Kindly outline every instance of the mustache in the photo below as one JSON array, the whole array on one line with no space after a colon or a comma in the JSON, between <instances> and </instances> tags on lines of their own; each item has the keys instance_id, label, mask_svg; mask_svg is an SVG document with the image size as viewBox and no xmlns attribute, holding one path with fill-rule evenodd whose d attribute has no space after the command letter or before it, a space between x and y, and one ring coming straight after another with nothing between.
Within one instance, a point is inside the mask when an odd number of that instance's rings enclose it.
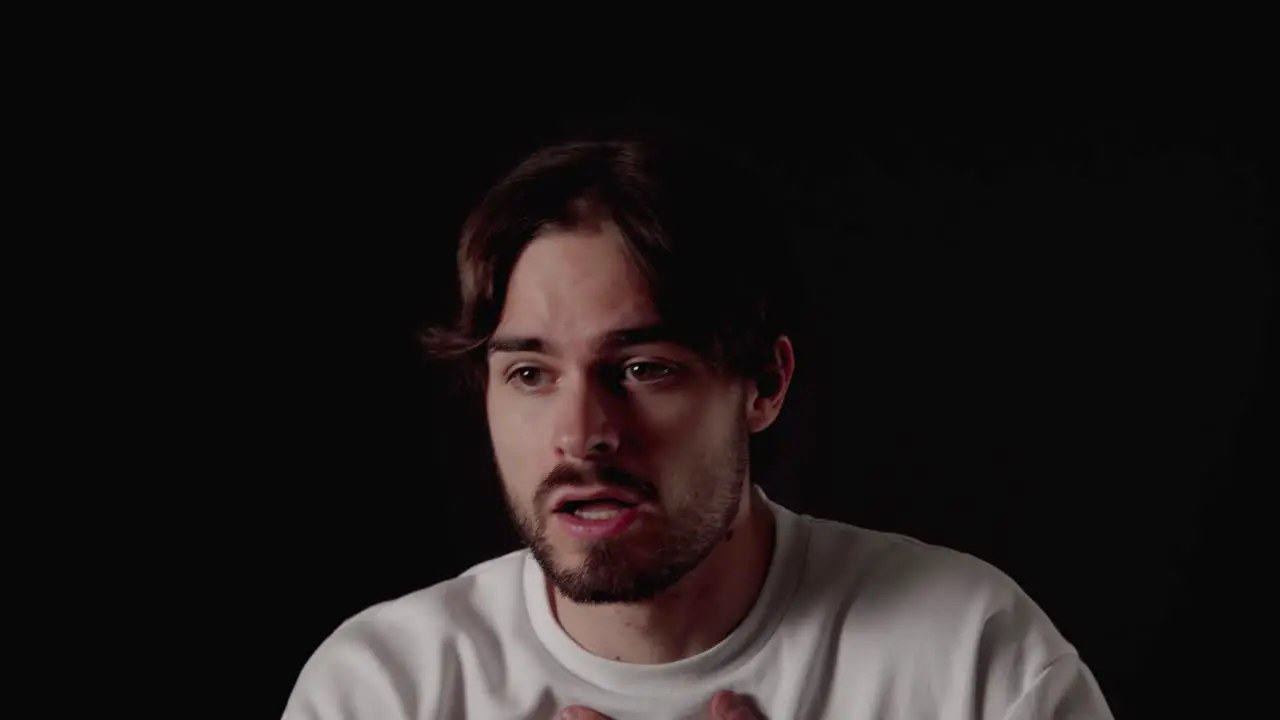
<instances>
[{"instance_id":1,"label":"mustache","mask_svg":"<svg viewBox=\"0 0 1280 720\"><path fill-rule=\"evenodd\" d=\"M553 468L540 484L534 498L536 505L541 506L545 504L552 493L563 487L584 487L594 485L624 489L629 491L648 501L656 500L658 494L656 486L652 483L616 467L606 466L587 468L562 463Z\"/></svg>"}]
</instances>

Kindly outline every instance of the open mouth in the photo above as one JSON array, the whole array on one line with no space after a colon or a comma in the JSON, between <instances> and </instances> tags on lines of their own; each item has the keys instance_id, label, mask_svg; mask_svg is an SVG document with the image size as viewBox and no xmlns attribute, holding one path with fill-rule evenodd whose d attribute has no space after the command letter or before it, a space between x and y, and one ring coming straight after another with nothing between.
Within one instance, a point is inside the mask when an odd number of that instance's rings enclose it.
<instances>
[{"instance_id":1,"label":"open mouth","mask_svg":"<svg viewBox=\"0 0 1280 720\"><path fill-rule=\"evenodd\" d=\"M607 520L636 505L613 498L594 498L586 500L567 500L556 509L557 513L569 514L587 520Z\"/></svg>"}]
</instances>

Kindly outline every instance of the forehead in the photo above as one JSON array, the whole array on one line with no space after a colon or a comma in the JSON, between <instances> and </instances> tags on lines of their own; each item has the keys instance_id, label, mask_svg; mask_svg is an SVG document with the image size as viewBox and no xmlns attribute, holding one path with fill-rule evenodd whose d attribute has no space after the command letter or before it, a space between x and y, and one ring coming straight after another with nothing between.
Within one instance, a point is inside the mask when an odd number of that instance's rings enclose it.
<instances>
[{"instance_id":1,"label":"forehead","mask_svg":"<svg viewBox=\"0 0 1280 720\"><path fill-rule=\"evenodd\" d=\"M656 324L659 318L643 275L627 255L620 230L608 220L589 223L573 228L549 227L528 243L512 270L497 331L542 337L560 343L588 342L617 329Z\"/></svg>"}]
</instances>

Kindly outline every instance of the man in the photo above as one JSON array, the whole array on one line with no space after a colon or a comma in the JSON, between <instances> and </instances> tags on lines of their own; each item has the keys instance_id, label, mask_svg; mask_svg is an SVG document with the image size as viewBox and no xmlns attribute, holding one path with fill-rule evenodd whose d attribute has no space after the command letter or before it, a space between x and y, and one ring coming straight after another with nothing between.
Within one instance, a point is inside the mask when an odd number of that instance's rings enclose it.
<instances>
[{"instance_id":1,"label":"man","mask_svg":"<svg viewBox=\"0 0 1280 720\"><path fill-rule=\"evenodd\" d=\"M1112 717L1092 674L1039 608L1004 574L972 557L909 539L796 514L768 499L751 478L752 439L778 418L795 370L795 356L779 308L786 297L776 270L779 234L754 189L717 156L668 138L566 143L534 154L491 190L467 220L458 254L463 306L457 326L430 338L433 351L471 363L484 394L489 432L511 515L528 548L481 564L460 576L360 613L337 629L305 664L284 714L288 720L439 718L930 718L1009 720Z\"/></svg>"}]
</instances>

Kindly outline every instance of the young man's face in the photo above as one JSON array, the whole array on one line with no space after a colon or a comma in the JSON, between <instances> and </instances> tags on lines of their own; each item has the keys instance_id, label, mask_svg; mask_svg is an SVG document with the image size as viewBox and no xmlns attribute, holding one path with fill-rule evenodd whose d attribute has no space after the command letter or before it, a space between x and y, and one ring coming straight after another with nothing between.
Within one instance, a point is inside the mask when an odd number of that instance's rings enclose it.
<instances>
[{"instance_id":1,"label":"young man's face","mask_svg":"<svg viewBox=\"0 0 1280 720\"><path fill-rule=\"evenodd\" d=\"M748 411L755 399L754 384L729 378L711 369L695 353L661 335L658 317L640 275L626 260L614 224L602 222L575 230L545 231L526 246L511 275L505 305L490 346L486 402L490 434L512 517L544 570L564 595L578 602L629 602L655 596L697 565L722 540L736 514L747 477Z\"/></svg>"}]
</instances>

